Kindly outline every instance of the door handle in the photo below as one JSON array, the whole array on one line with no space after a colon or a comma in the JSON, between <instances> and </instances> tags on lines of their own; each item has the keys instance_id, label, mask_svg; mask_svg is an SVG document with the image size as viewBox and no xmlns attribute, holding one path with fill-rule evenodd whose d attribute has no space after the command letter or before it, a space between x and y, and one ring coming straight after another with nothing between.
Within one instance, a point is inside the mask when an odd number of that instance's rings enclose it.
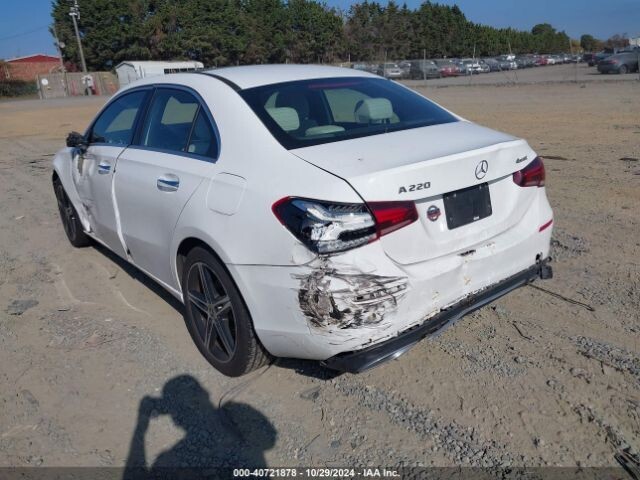
<instances>
[{"instance_id":1,"label":"door handle","mask_svg":"<svg viewBox=\"0 0 640 480\"><path fill-rule=\"evenodd\" d=\"M109 174L111 170L111 166L109 162L102 160L98 165L98 174L104 175L105 174Z\"/></svg>"},{"instance_id":2,"label":"door handle","mask_svg":"<svg viewBox=\"0 0 640 480\"><path fill-rule=\"evenodd\" d=\"M170 174L165 174L157 179L157 187L160 191L169 192L177 191L180 183L179 179L176 175Z\"/></svg>"}]
</instances>

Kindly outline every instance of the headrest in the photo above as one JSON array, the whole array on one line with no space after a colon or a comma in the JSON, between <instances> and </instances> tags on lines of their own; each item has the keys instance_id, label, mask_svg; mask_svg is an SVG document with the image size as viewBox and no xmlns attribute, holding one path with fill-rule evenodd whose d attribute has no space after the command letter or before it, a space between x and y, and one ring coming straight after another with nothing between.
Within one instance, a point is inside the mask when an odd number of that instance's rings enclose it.
<instances>
[{"instance_id":1,"label":"headrest","mask_svg":"<svg viewBox=\"0 0 640 480\"><path fill-rule=\"evenodd\" d=\"M361 101L355 110L355 118L358 123L368 123L390 119L393 117L393 110L391 102L385 98L370 98Z\"/></svg>"},{"instance_id":2,"label":"headrest","mask_svg":"<svg viewBox=\"0 0 640 480\"><path fill-rule=\"evenodd\" d=\"M277 95L275 103L275 107L289 107L295 109L301 119L306 119L309 115L309 103L307 98L302 92L288 92L286 95L284 94Z\"/></svg>"},{"instance_id":3,"label":"headrest","mask_svg":"<svg viewBox=\"0 0 640 480\"><path fill-rule=\"evenodd\" d=\"M341 132L345 131L344 127L336 125L324 125L312 127L306 130L305 136L311 136L327 134Z\"/></svg>"},{"instance_id":4,"label":"headrest","mask_svg":"<svg viewBox=\"0 0 640 480\"><path fill-rule=\"evenodd\" d=\"M300 126L300 120L298 115L295 109L288 107L274 107L270 108L266 108L266 110L273 119L283 130L287 132L297 130Z\"/></svg>"}]
</instances>

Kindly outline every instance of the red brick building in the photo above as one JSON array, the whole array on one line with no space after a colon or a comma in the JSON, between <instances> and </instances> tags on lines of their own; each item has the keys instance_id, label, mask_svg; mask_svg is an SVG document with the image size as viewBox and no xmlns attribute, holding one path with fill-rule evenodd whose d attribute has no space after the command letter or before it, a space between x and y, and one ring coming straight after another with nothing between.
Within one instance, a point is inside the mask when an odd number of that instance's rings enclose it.
<instances>
[{"instance_id":1,"label":"red brick building","mask_svg":"<svg viewBox=\"0 0 640 480\"><path fill-rule=\"evenodd\" d=\"M59 57L43 54L35 54L33 55L6 60L5 65L1 70L0 74L3 78L15 80L21 80L30 81L35 80L37 75L55 72L60 70L60 61Z\"/></svg>"}]
</instances>

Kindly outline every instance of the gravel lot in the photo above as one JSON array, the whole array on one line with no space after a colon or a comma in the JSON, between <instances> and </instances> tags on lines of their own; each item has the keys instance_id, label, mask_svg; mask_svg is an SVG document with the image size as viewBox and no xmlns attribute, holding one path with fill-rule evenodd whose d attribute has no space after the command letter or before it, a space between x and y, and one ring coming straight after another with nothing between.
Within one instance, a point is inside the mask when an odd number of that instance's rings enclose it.
<instances>
[{"instance_id":1,"label":"gravel lot","mask_svg":"<svg viewBox=\"0 0 640 480\"><path fill-rule=\"evenodd\" d=\"M536 285L576 302L527 286L466 318L435 339L424 341L398 360L363 374L333 377L313 363L284 360L238 380L225 378L209 367L194 348L181 318L180 305L139 273L101 248L73 249L63 235L50 183L50 161L69 130L83 130L105 98L0 102L0 446L0 466L83 466L162 465L309 466L337 465L612 466L618 451L639 452L640 438L640 81L569 84L478 86L425 90L432 98L469 119L528 139L533 148L546 158L548 194L556 215L553 250L555 279ZM149 423L139 419L138 411L152 413Z\"/></svg>"}]
</instances>

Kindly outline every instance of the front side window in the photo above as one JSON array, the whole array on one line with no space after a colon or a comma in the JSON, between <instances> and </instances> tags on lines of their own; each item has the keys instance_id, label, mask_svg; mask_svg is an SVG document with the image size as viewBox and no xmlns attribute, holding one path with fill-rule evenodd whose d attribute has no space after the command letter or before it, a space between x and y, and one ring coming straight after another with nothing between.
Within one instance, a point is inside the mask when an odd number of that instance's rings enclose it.
<instances>
[{"instance_id":1,"label":"front side window","mask_svg":"<svg viewBox=\"0 0 640 480\"><path fill-rule=\"evenodd\" d=\"M136 91L122 96L113 101L100 115L95 122L91 130L90 139L90 143L103 143L121 145L129 145L132 141L134 130L135 120L146 95L147 91Z\"/></svg>"},{"instance_id":2,"label":"front side window","mask_svg":"<svg viewBox=\"0 0 640 480\"><path fill-rule=\"evenodd\" d=\"M374 78L329 78L281 83L243 90L239 93L279 142L287 149L292 149L372 135L457 121L455 117L425 98L391 81Z\"/></svg>"}]
</instances>

